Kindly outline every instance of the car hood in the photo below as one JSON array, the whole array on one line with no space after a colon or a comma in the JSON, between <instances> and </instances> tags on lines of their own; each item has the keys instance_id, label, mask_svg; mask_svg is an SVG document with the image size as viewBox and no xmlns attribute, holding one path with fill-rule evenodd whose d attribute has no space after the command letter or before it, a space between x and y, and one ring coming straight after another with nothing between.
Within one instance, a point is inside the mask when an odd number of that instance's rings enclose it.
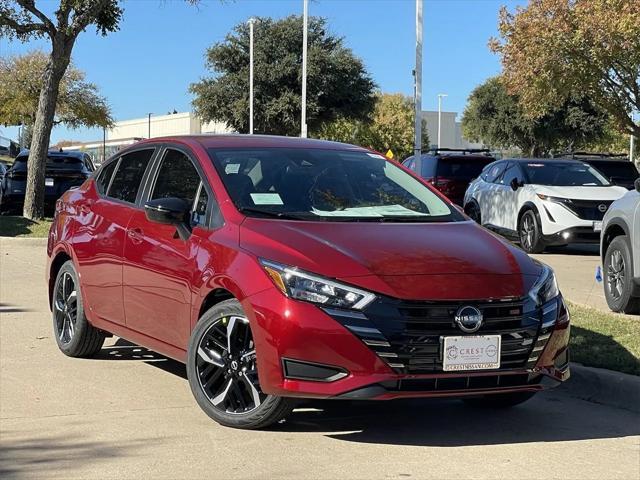
<instances>
[{"instance_id":1,"label":"car hood","mask_svg":"<svg viewBox=\"0 0 640 480\"><path fill-rule=\"evenodd\" d=\"M446 223L308 222L247 218L242 225L240 233L240 244L242 248L260 257L296 267L325 276L344 280L355 285L402 298L485 298L523 295L539 273L540 267L521 250L471 221Z\"/></svg>"},{"instance_id":2,"label":"car hood","mask_svg":"<svg viewBox=\"0 0 640 480\"><path fill-rule=\"evenodd\" d=\"M629 191L623 187L617 186L555 186L531 185L535 188L535 192L555 197L582 200L599 200L610 201L617 200Z\"/></svg>"}]
</instances>

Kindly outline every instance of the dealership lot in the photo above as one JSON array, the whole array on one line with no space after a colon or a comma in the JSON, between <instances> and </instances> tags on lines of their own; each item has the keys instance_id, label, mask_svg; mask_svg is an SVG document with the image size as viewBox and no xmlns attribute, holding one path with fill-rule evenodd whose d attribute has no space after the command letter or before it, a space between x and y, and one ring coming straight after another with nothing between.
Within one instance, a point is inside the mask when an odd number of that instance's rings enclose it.
<instances>
[{"instance_id":1,"label":"dealership lot","mask_svg":"<svg viewBox=\"0 0 640 480\"><path fill-rule=\"evenodd\" d=\"M561 389L544 393L530 402L507 413L467 409L458 401L419 400L400 403L346 404L335 402L314 402L302 405L286 422L267 432L236 431L215 425L199 409L192 398L182 366L136 346L112 339L97 360L73 360L60 354L52 337L43 278L44 252L42 241L0 240L0 245L0 296L3 307L0 324L0 446L0 477L14 478L134 478L152 475L156 478L196 478L208 472L214 477L246 478L440 478L446 475L462 478L639 478L640 423L636 414L571 398ZM590 257L564 255L576 265L585 264ZM557 268L564 288L562 268ZM553 264L553 254L544 256Z\"/></svg>"}]
</instances>

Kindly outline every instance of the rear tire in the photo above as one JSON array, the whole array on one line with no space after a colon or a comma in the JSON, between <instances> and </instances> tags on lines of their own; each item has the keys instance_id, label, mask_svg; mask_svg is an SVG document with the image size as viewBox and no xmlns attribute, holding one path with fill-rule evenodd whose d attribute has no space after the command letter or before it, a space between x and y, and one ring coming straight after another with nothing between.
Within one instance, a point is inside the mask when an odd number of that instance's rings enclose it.
<instances>
[{"instance_id":1,"label":"rear tire","mask_svg":"<svg viewBox=\"0 0 640 480\"><path fill-rule=\"evenodd\" d=\"M518 235L522 249L528 253L541 253L545 250L545 245L542 239L542 232L536 215L533 210L527 210L521 217L518 223Z\"/></svg>"},{"instance_id":2,"label":"rear tire","mask_svg":"<svg viewBox=\"0 0 640 480\"><path fill-rule=\"evenodd\" d=\"M481 225L481 212L479 207L476 202L471 202L466 206L465 211L469 217L477 223Z\"/></svg>"},{"instance_id":3,"label":"rear tire","mask_svg":"<svg viewBox=\"0 0 640 480\"><path fill-rule=\"evenodd\" d=\"M466 404L474 407L487 408L510 408L525 402L532 398L537 392L516 392L514 393L491 394L478 397L463 398L463 400Z\"/></svg>"},{"instance_id":4,"label":"rear tire","mask_svg":"<svg viewBox=\"0 0 640 480\"><path fill-rule=\"evenodd\" d=\"M63 264L57 275L52 296L52 313L54 332L59 349L67 356L84 358L93 356L100 351L105 339L105 333L93 327L86 318L84 311L79 279L72 261L70 260Z\"/></svg>"},{"instance_id":5,"label":"rear tire","mask_svg":"<svg viewBox=\"0 0 640 480\"><path fill-rule=\"evenodd\" d=\"M612 311L629 314L633 314L640 313L640 298L633 297L634 292L633 277L634 279L633 264L627 235L621 235L614 238L606 250L604 261L604 270L605 276L604 283L605 296L609 307Z\"/></svg>"},{"instance_id":6,"label":"rear tire","mask_svg":"<svg viewBox=\"0 0 640 480\"><path fill-rule=\"evenodd\" d=\"M259 429L267 427L281 420L290 413L296 403L292 399L265 394L261 391L257 374L255 348L249 322L239 302L234 299L228 299L214 306L203 315L193 332L189 344L187 362L187 375L192 392L198 404L207 415L221 425L243 429Z\"/></svg>"}]
</instances>

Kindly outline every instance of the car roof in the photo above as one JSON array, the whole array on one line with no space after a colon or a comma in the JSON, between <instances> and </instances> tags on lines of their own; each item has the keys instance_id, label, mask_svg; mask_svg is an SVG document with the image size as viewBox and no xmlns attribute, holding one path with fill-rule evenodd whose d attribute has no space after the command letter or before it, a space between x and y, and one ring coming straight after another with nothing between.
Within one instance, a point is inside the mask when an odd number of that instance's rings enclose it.
<instances>
[{"instance_id":1,"label":"car roof","mask_svg":"<svg viewBox=\"0 0 640 480\"><path fill-rule=\"evenodd\" d=\"M84 152L79 150L69 150L65 151L55 150L50 149L47 153L47 157L69 157L73 158L84 159L85 155L88 155ZM29 149L23 149L16 158L20 157L29 156Z\"/></svg>"},{"instance_id":2,"label":"car roof","mask_svg":"<svg viewBox=\"0 0 640 480\"><path fill-rule=\"evenodd\" d=\"M515 163L524 164L532 163L541 164L539 163L548 164L556 164L560 163L567 164L574 164L578 165L580 164L584 164L585 162L575 159L577 160L566 158L553 158L555 159L547 158L506 158L501 161L511 161Z\"/></svg>"},{"instance_id":3,"label":"car roof","mask_svg":"<svg viewBox=\"0 0 640 480\"><path fill-rule=\"evenodd\" d=\"M174 142L195 142L206 148L301 148L324 149L345 150L372 151L355 145L325 140L270 135L242 134L202 134L200 135L184 135L178 136L156 137L138 142L134 145L149 143Z\"/></svg>"}]
</instances>

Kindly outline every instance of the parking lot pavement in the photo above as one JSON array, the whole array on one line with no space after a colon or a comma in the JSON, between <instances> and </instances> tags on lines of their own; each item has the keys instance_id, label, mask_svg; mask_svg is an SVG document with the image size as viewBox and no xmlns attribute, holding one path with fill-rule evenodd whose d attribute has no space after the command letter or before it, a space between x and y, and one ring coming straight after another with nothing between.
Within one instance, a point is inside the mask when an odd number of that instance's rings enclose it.
<instances>
[{"instance_id":1,"label":"parking lot pavement","mask_svg":"<svg viewBox=\"0 0 640 480\"><path fill-rule=\"evenodd\" d=\"M530 478L595 479L640 479L640 419L637 414L571 398L561 388L538 395L535 399L510 411L475 410L465 407L461 402L444 400L370 403L312 402L295 411L288 421L269 431L239 431L220 427L208 419L192 400L183 366L144 349L113 338L96 360L70 359L59 353L52 336L43 278L44 254L43 244L0 241L0 479L50 478L168 478L249 478L334 479L339 478L386 479L401 478L526 479Z\"/></svg>"},{"instance_id":2,"label":"parking lot pavement","mask_svg":"<svg viewBox=\"0 0 640 480\"><path fill-rule=\"evenodd\" d=\"M596 268L601 265L598 245L574 245L560 248L549 248L545 253L532 256L549 265L554 269L561 290L566 297L572 301L608 312L610 311L606 302L603 284L596 281Z\"/></svg>"}]
</instances>

